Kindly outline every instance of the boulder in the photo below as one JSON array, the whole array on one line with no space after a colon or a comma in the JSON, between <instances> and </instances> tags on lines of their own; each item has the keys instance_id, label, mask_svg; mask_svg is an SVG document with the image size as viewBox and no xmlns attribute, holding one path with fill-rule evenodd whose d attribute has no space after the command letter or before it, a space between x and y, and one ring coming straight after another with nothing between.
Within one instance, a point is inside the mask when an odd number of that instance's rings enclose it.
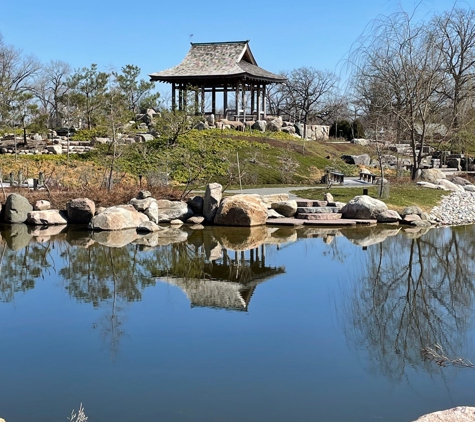
<instances>
[{"instance_id":1,"label":"boulder","mask_svg":"<svg viewBox=\"0 0 475 422\"><path fill-rule=\"evenodd\" d=\"M475 192L475 185L465 185L464 188L465 191L470 192Z\"/></svg>"},{"instance_id":2,"label":"boulder","mask_svg":"<svg viewBox=\"0 0 475 422\"><path fill-rule=\"evenodd\" d=\"M287 127L282 127L281 131L292 135L295 135L295 128L292 126L285 126Z\"/></svg>"},{"instance_id":3,"label":"boulder","mask_svg":"<svg viewBox=\"0 0 475 422\"><path fill-rule=\"evenodd\" d=\"M457 185L464 186L468 185L472 185L472 183L468 180L464 178L457 176L450 178L450 181Z\"/></svg>"},{"instance_id":4,"label":"boulder","mask_svg":"<svg viewBox=\"0 0 475 422\"><path fill-rule=\"evenodd\" d=\"M327 191L324 195L324 201L326 201L328 203L334 203L334 198L332 194L328 192Z\"/></svg>"},{"instance_id":5,"label":"boulder","mask_svg":"<svg viewBox=\"0 0 475 422\"><path fill-rule=\"evenodd\" d=\"M410 215L405 215L402 220L402 222L411 224L416 221L422 221L421 217L419 215L415 214L408 214Z\"/></svg>"},{"instance_id":6,"label":"boulder","mask_svg":"<svg viewBox=\"0 0 475 422\"><path fill-rule=\"evenodd\" d=\"M215 126L215 115L213 114L209 114L206 119L206 121L208 125L208 126L213 127Z\"/></svg>"},{"instance_id":7,"label":"boulder","mask_svg":"<svg viewBox=\"0 0 475 422\"><path fill-rule=\"evenodd\" d=\"M475 407L458 406L454 408L442 411L439 411L422 416L413 422L473 422L475 419Z\"/></svg>"},{"instance_id":8,"label":"boulder","mask_svg":"<svg viewBox=\"0 0 475 422\"><path fill-rule=\"evenodd\" d=\"M146 190L142 190L144 191L140 191L137 196L137 199L142 199L151 198L152 196L151 192Z\"/></svg>"},{"instance_id":9,"label":"boulder","mask_svg":"<svg viewBox=\"0 0 475 422\"><path fill-rule=\"evenodd\" d=\"M157 209L157 214L153 213L153 217L158 221L154 221L151 217L150 220L157 223L164 222L169 222L175 219L185 220L193 215L193 212L186 202L180 201L158 200L155 202ZM150 217L152 216L152 208L154 208L153 202L150 207L144 212Z\"/></svg>"},{"instance_id":10,"label":"boulder","mask_svg":"<svg viewBox=\"0 0 475 422\"><path fill-rule=\"evenodd\" d=\"M33 210L37 211L41 211L48 210L51 208L51 204L49 201L45 200L37 200L33 206Z\"/></svg>"},{"instance_id":11,"label":"boulder","mask_svg":"<svg viewBox=\"0 0 475 422\"><path fill-rule=\"evenodd\" d=\"M267 220L267 208L261 199L256 196L243 194L224 198L221 202L213 222L217 225L238 226L251 227L265 224Z\"/></svg>"},{"instance_id":12,"label":"boulder","mask_svg":"<svg viewBox=\"0 0 475 422\"><path fill-rule=\"evenodd\" d=\"M214 219L222 198L222 185L218 183L209 183L206 187L203 205L203 216L205 217L205 221L208 223L212 222Z\"/></svg>"},{"instance_id":13,"label":"boulder","mask_svg":"<svg viewBox=\"0 0 475 422\"><path fill-rule=\"evenodd\" d=\"M363 154L361 155L342 155L341 158L344 161L348 164L359 165L367 166L371 164L371 159L369 155L367 154Z\"/></svg>"},{"instance_id":14,"label":"boulder","mask_svg":"<svg viewBox=\"0 0 475 422\"><path fill-rule=\"evenodd\" d=\"M463 186L458 185L444 178L442 179L438 179L435 183L440 186L441 186L446 190L456 192L462 192L465 190Z\"/></svg>"},{"instance_id":15,"label":"boulder","mask_svg":"<svg viewBox=\"0 0 475 422\"><path fill-rule=\"evenodd\" d=\"M287 200L289 201L285 201L275 202L271 204L271 208L281 215L285 216L286 217L292 217L296 214L297 210L297 201L293 200Z\"/></svg>"},{"instance_id":16,"label":"boulder","mask_svg":"<svg viewBox=\"0 0 475 422\"><path fill-rule=\"evenodd\" d=\"M28 212L26 223L34 225L64 225L68 224L68 217L64 211L54 210L39 210L35 211Z\"/></svg>"},{"instance_id":17,"label":"boulder","mask_svg":"<svg viewBox=\"0 0 475 422\"><path fill-rule=\"evenodd\" d=\"M66 206L67 208L67 216L70 223L75 224L88 224L91 220L95 214L95 203L91 200L87 198L77 198L67 202Z\"/></svg>"},{"instance_id":18,"label":"boulder","mask_svg":"<svg viewBox=\"0 0 475 422\"><path fill-rule=\"evenodd\" d=\"M267 218L286 218L283 215L279 214L276 210L272 209L267 209Z\"/></svg>"},{"instance_id":19,"label":"boulder","mask_svg":"<svg viewBox=\"0 0 475 422\"><path fill-rule=\"evenodd\" d=\"M195 215L197 216L193 216L187 219L186 222L188 224L196 225L197 224L201 224L204 222L205 218L203 216Z\"/></svg>"},{"instance_id":20,"label":"boulder","mask_svg":"<svg viewBox=\"0 0 475 422\"><path fill-rule=\"evenodd\" d=\"M277 132L281 131L282 125L282 119L280 118L275 118L267 122L266 129L268 131Z\"/></svg>"},{"instance_id":21,"label":"boulder","mask_svg":"<svg viewBox=\"0 0 475 422\"><path fill-rule=\"evenodd\" d=\"M356 145L360 145L365 146L369 145L369 140L362 138L355 138L351 140L351 144L352 143Z\"/></svg>"},{"instance_id":22,"label":"boulder","mask_svg":"<svg viewBox=\"0 0 475 422\"><path fill-rule=\"evenodd\" d=\"M145 133L139 133L141 134L136 134L134 137L135 142L139 143L142 142L152 141L154 138L155 137L151 134Z\"/></svg>"},{"instance_id":23,"label":"boulder","mask_svg":"<svg viewBox=\"0 0 475 422\"><path fill-rule=\"evenodd\" d=\"M261 132L265 132L266 130L267 122L264 120L256 120L252 126L251 125L251 129L260 131Z\"/></svg>"},{"instance_id":24,"label":"boulder","mask_svg":"<svg viewBox=\"0 0 475 422\"><path fill-rule=\"evenodd\" d=\"M443 186L428 182L422 181L418 181L420 182L415 183L419 186L426 188L444 190L448 190L443 187Z\"/></svg>"},{"instance_id":25,"label":"boulder","mask_svg":"<svg viewBox=\"0 0 475 422\"><path fill-rule=\"evenodd\" d=\"M61 144L58 144L54 145L50 145L46 147L48 152L53 153L51 154L61 155L62 153L62 146Z\"/></svg>"},{"instance_id":26,"label":"boulder","mask_svg":"<svg viewBox=\"0 0 475 422\"><path fill-rule=\"evenodd\" d=\"M434 168L430 169L425 169L421 170L420 177L422 181L425 181L430 183L434 183L438 180L441 179L445 179L446 177L445 173L438 169Z\"/></svg>"},{"instance_id":27,"label":"boulder","mask_svg":"<svg viewBox=\"0 0 475 422\"><path fill-rule=\"evenodd\" d=\"M150 207L152 203L157 203L156 199L155 199L151 197L140 198L136 197L138 198L132 198L129 202L136 210L140 212L144 212Z\"/></svg>"},{"instance_id":28,"label":"boulder","mask_svg":"<svg viewBox=\"0 0 475 422\"><path fill-rule=\"evenodd\" d=\"M377 221L380 223L390 223L397 222L401 220L401 217L397 211L391 210L386 210L388 211L384 211L377 216Z\"/></svg>"},{"instance_id":29,"label":"boulder","mask_svg":"<svg viewBox=\"0 0 475 422\"><path fill-rule=\"evenodd\" d=\"M153 222L149 220L142 223L137 227L136 231L140 233L153 233L164 229L162 228Z\"/></svg>"},{"instance_id":30,"label":"boulder","mask_svg":"<svg viewBox=\"0 0 475 422\"><path fill-rule=\"evenodd\" d=\"M21 195L16 193L12 193L7 197L4 208L4 218L5 222L10 223L23 223L26 221L29 212L33 211L33 208L26 198Z\"/></svg>"},{"instance_id":31,"label":"boulder","mask_svg":"<svg viewBox=\"0 0 475 422\"><path fill-rule=\"evenodd\" d=\"M420 207L416 206L411 206L404 208L404 209L401 213L401 217L403 217L403 218L408 215L415 215L422 216L423 212Z\"/></svg>"},{"instance_id":32,"label":"boulder","mask_svg":"<svg viewBox=\"0 0 475 422\"><path fill-rule=\"evenodd\" d=\"M188 198L187 203L195 214L203 215L203 210L204 198L201 196L195 196L189 199Z\"/></svg>"},{"instance_id":33,"label":"boulder","mask_svg":"<svg viewBox=\"0 0 475 422\"><path fill-rule=\"evenodd\" d=\"M261 198L264 202L270 208L272 203L277 202L285 201L289 200L289 194L287 193L282 193L278 194L275 194L261 195Z\"/></svg>"},{"instance_id":34,"label":"boulder","mask_svg":"<svg viewBox=\"0 0 475 422\"><path fill-rule=\"evenodd\" d=\"M341 210L342 218L351 219L377 219L380 214L388 209L385 203L377 199L372 198L367 195L360 195L362 196L357 196L348 202Z\"/></svg>"},{"instance_id":35,"label":"boulder","mask_svg":"<svg viewBox=\"0 0 475 422\"><path fill-rule=\"evenodd\" d=\"M88 227L93 230L120 230L132 228L136 229L141 224L148 220L147 216L137 211L132 207L127 208L124 206L116 206L107 208L99 214L93 217Z\"/></svg>"}]
</instances>

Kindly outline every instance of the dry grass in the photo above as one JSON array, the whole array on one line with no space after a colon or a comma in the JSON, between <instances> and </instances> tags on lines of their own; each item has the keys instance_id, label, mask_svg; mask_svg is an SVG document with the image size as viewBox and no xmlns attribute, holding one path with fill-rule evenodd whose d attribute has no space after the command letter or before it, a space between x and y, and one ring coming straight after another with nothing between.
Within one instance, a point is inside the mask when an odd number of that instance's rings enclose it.
<instances>
[{"instance_id":1,"label":"dry grass","mask_svg":"<svg viewBox=\"0 0 475 422\"><path fill-rule=\"evenodd\" d=\"M5 189L5 196L2 192L2 202L4 202L7 196L11 193L15 192L20 194L26 198L32 205L38 200L49 200L53 209L66 209L66 204L69 200L77 198L88 198L93 201L97 207L105 207L127 203L133 198L142 190L149 190L154 198L159 199L167 199L174 200L179 199L182 192L171 187L143 187L123 184L115 186L110 192L107 189L90 186L81 188L68 189L62 188L54 188L36 191L24 188Z\"/></svg>"}]
</instances>

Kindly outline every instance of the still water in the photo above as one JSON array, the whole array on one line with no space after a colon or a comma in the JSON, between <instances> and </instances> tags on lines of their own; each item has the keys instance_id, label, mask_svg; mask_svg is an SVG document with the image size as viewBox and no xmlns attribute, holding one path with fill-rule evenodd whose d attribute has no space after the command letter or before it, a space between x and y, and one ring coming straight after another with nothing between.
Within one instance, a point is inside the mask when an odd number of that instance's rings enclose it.
<instances>
[{"instance_id":1,"label":"still water","mask_svg":"<svg viewBox=\"0 0 475 422\"><path fill-rule=\"evenodd\" d=\"M101 233L55 229L33 231L23 225L1 228L0 257L0 416L11 422L41 422L64 421L82 402L90 422L134 421L211 422L322 421L326 422L411 421L426 413L461 405L475 405L475 370L448 363L444 366L424 357L424 348L440 345L447 358L474 359L475 234L473 226L408 232L395 227L352 229L235 228L175 229L140 238L135 232Z\"/></svg>"}]
</instances>

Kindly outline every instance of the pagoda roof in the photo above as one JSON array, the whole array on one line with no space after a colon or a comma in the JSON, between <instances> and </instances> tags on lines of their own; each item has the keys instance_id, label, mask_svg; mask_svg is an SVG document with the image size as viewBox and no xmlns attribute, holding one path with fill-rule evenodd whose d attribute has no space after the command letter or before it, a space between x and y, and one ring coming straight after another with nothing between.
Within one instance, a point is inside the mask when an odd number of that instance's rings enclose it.
<instances>
[{"instance_id":1,"label":"pagoda roof","mask_svg":"<svg viewBox=\"0 0 475 422\"><path fill-rule=\"evenodd\" d=\"M250 49L248 40L246 41L203 43L191 43L191 47L182 62L178 65L163 71L150 74L151 80L165 82L188 82L192 84L200 81L226 79L249 79L271 83L281 83L286 81L285 77L273 73L259 67Z\"/></svg>"}]
</instances>

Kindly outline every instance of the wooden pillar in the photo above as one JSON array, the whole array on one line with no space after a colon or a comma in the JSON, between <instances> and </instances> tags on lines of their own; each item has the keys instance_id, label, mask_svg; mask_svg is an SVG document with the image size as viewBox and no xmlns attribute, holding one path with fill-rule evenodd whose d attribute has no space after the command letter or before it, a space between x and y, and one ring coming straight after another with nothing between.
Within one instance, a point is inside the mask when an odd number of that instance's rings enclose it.
<instances>
[{"instance_id":1,"label":"wooden pillar","mask_svg":"<svg viewBox=\"0 0 475 422\"><path fill-rule=\"evenodd\" d=\"M186 111L187 111L188 101L188 86L184 86L183 101L183 110Z\"/></svg>"},{"instance_id":2,"label":"wooden pillar","mask_svg":"<svg viewBox=\"0 0 475 422\"><path fill-rule=\"evenodd\" d=\"M266 117L266 99L266 86L264 83L262 92L263 98L263 112L264 120Z\"/></svg>"},{"instance_id":3,"label":"wooden pillar","mask_svg":"<svg viewBox=\"0 0 475 422\"><path fill-rule=\"evenodd\" d=\"M240 85L238 81L236 84L235 102L235 106L236 114L238 114L239 106L239 97Z\"/></svg>"},{"instance_id":4,"label":"wooden pillar","mask_svg":"<svg viewBox=\"0 0 475 422\"><path fill-rule=\"evenodd\" d=\"M182 111L183 109L183 92L182 87L183 86L179 85L179 107L179 111Z\"/></svg>"},{"instance_id":5,"label":"wooden pillar","mask_svg":"<svg viewBox=\"0 0 475 422\"><path fill-rule=\"evenodd\" d=\"M227 87L228 89L227 83L224 84L223 99L223 108L224 118L227 118L228 102L228 94Z\"/></svg>"},{"instance_id":6,"label":"wooden pillar","mask_svg":"<svg viewBox=\"0 0 475 422\"><path fill-rule=\"evenodd\" d=\"M202 86L201 91L201 112L204 116L205 112L205 88L206 87Z\"/></svg>"},{"instance_id":7,"label":"wooden pillar","mask_svg":"<svg viewBox=\"0 0 475 422\"><path fill-rule=\"evenodd\" d=\"M260 83L257 87L257 120L261 120L261 88Z\"/></svg>"},{"instance_id":8,"label":"wooden pillar","mask_svg":"<svg viewBox=\"0 0 475 422\"><path fill-rule=\"evenodd\" d=\"M250 91L251 99L251 115L255 110L255 99L254 97L256 92L255 87L255 85L252 85L251 88L251 93Z\"/></svg>"},{"instance_id":9,"label":"wooden pillar","mask_svg":"<svg viewBox=\"0 0 475 422\"><path fill-rule=\"evenodd\" d=\"M214 86L212 88L212 114L215 115L216 115L216 90Z\"/></svg>"},{"instance_id":10,"label":"wooden pillar","mask_svg":"<svg viewBox=\"0 0 475 422\"><path fill-rule=\"evenodd\" d=\"M175 111L176 109L176 87L175 83L172 83L172 111Z\"/></svg>"},{"instance_id":11,"label":"wooden pillar","mask_svg":"<svg viewBox=\"0 0 475 422\"><path fill-rule=\"evenodd\" d=\"M242 85L241 96L241 102L243 113L243 115L245 115L246 103L245 96L246 92L246 88L245 84Z\"/></svg>"}]
</instances>

